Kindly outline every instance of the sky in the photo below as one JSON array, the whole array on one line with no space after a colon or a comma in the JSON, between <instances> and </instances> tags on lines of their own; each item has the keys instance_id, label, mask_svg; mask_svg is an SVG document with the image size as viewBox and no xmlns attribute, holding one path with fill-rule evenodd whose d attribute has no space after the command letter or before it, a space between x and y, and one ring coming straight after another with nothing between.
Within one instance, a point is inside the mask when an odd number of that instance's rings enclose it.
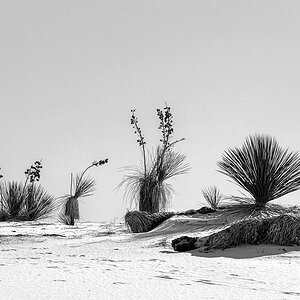
<instances>
[{"instance_id":1,"label":"sky","mask_svg":"<svg viewBox=\"0 0 300 300\"><path fill-rule=\"evenodd\" d=\"M204 202L201 189L216 184L224 194L239 194L239 188L217 171L217 162L228 147L240 147L247 136L257 133L269 134L275 137L282 147L295 151L300 149L299 129L300 93L300 1L275 1L167 0L163 1L119 0L109 1L67 0L1 0L0 5L0 115L1 125L0 168L5 180L25 181L24 172L35 160L42 159L43 166L40 183L53 195L59 197L69 192L70 174L81 172L95 160L109 158L109 164L90 170L89 175L95 178L98 187L93 196L80 201L81 219L87 221L111 221L122 218L128 209L133 209L123 196L124 190L116 189L125 174L121 167L140 164L142 157L130 121L131 109L136 109L136 114L145 137L147 149L151 152L160 141L156 109L168 104L174 117L174 139L185 138L186 140L176 145L175 150L185 154L191 166L190 172L170 181L175 191L170 208L177 211L201 207ZM278 202L284 204L299 204L300 190L281 198Z\"/></svg>"}]
</instances>

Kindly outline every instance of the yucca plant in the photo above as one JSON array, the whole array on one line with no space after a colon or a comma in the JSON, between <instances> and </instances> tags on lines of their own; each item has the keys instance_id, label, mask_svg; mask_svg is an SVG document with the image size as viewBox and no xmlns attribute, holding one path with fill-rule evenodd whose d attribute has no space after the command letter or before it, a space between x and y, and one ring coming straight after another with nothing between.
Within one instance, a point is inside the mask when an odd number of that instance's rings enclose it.
<instances>
[{"instance_id":1,"label":"yucca plant","mask_svg":"<svg viewBox=\"0 0 300 300\"><path fill-rule=\"evenodd\" d=\"M292 152L287 149L281 148L275 138L265 135L256 134L256 135L248 137L241 148L229 148L224 154L221 161L218 163L219 171L227 176L240 187L250 194L250 197L232 197L232 200L236 202L237 206L232 205L239 210L248 210L249 215L268 207L268 203L273 200L292 192L297 191L300 187L300 158L298 152Z\"/></svg>"},{"instance_id":2,"label":"yucca plant","mask_svg":"<svg viewBox=\"0 0 300 300\"><path fill-rule=\"evenodd\" d=\"M202 189L202 193L205 199L212 209L217 210L221 201L222 201L223 197L219 190L216 186L212 186L207 188Z\"/></svg>"},{"instance_id":3,"label":"yucca plant","mask_svg":"<svg viewBox=\"0 0 300 300\"><path fill-rule=\"evenodd\" d=\"M36 161L30 168L25 171L26 179L24 184L13 181L14 182L3 182L0 186L1 208L2 211L1 216L2 221L11 220L30 221L49 216L55 210L54 197L48 194L41 186L37 186L36 183L40 178L40 170L42 166L40 161Z\"/></svg>"},{"instance_id":4,"label":"yucca plant","mask_svg":"<svg viewBox=\"0 0 300 300\"><path fill-rule=\"evenodd\" d=\"M81 174L77 174L74 181L73 174L71 174L70 193L62 197L61 197L63 204L63 209L59 216L59 221L67 225L75 225L75 220L79 220L79 208L78 199L86 197L91 196L95 189L96 184L94 179L93 179L84 175L90 168L99 166L108 163L108 159L103 160L95 161L84 170Z\"/></svg>"},{"instance_id":5,"label":"yucca plant","mask_svg":"<svg viewBox=\"0 0 300 300\"><path fill-rule=\"evenodd\" d=\"M185 161L186 157L183 155L173 150L173 146L184 139L177 140L172 142L171 139L174 129L173 128L173 117L170 110L170 107L166 105L163 110L157 109L157 113L160 123L158 129L161 130L162 136L160 140L161 144L156 149L153 155L146 156L145 139L139 126L137 117L135 115L135 110L132 110L131 123L133 125L134 131L138 136L137 141L142 151L142 167L128 167L124 169L130 173L125 175L119 186L125 185L125 197L131 197L131 203L134 203L136 207L139 211L144 211L150 213L154 213L165 210L170 201L173 189L171 185L165 181L178 175L185 174L189 169L189 165Z\"/></svg>"},{"instance_id":6,"label":"yucca plant","mask_svg":"<svg viewBox=\"0 0 300 300\"><path fill-rule=\"evenodd\" d=\"M154 213L166 210L172 195L173 189L172 184L165 182L175 176L187 173L189 169L189 165L185 161L185 156L171 149L168 150L164 155L162 160L161 151L158 147L156 154L151 159L146 170L146 174L145 175L143 168L133 167L125 169L129 172L124 178L120 185L125 185L126 197L130 197L132 204L140 211L144 211L150 213Z\"/></svg>"}]
</instances>

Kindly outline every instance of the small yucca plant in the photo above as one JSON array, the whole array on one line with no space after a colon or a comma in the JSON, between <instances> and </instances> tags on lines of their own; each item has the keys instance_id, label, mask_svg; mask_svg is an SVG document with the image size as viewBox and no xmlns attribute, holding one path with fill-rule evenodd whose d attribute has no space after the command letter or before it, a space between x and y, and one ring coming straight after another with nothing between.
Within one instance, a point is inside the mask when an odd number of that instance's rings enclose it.
<instances>
[{"instance_id":1,"label":"small yucca plant","mask_svg":"<svg viewBox=\"0 0 300 300\"><path fill-rule=\"evenodd\" d=\"M125 197L129 197L139 211L145 211L149 213L155 213L165 209L170 201L173 189L171 185L165 181L181 174L185 174L189 169L189 165L185 163L185 155L178 153L173 150L173 145L185 139L182 139L171 142L171 138L174 130L173 127L173 117L167 104L163 110L157 109L157 113L160 123L158 129L161 130L162 136L160 140L161 144L157 148L155 154L146 156L145 143L146 145L145 139L139 126L137 117L135 115L135 110L132 110L131 123L133 125L134 131L138 136L137 141L142 151L142 166L125 168L130 173L126 175L118 187L125 186Z\"/></svg>"},{"instance_id":2,"label":"small yucca plant","mask_svg":"<svg viewBox=\"0 0 300 300\"><path fill-rule=\"evenodd\" d=\"M74 179L72 173L71 176L70 193L62 197L61 198L63 202L63 209L59 216L59 221L67 225L75 225L75 220L79 220L79 208L78 199L90 196L93 194L96 185L95 180L89 177L85 176L85 174L90 168L99 166L108 163L108 159L104 159L106 160L95 161L84 170L81 174L77 174L75 180Z\"/></svg>"},{"instance_id":3,"label":"small yucca plant","mask_svg":"<svg viewBox=\"0 0 300 300\"><path fill-rule=\"evenodd\" d=\"M251 214L267 207L269 202L280 197L300 189L300 157L298 152L291 152L287 149L281 148L275 138L265 135L256 134L256 135L248 137L241 148L229 148L224 154L221 161L218 164L220 171L231 179L239 186L249 193L251 197L232 197L232 200L236 201L236 208L241 210L247 208Z\"/></svg>"},{"instance_id":4,"label":"small yucca plant","mask_svg":"<svg viewBox=\"0 0 300 300\"><path fill-rule=\"evenodd\" d=\"M218 188L215 186L211 186L213 187L204 188L202 191L202 193L205 199L212 209L217 210L221 201L223 200L223 196L220 192Z\"/></svg>"}]
</instances>

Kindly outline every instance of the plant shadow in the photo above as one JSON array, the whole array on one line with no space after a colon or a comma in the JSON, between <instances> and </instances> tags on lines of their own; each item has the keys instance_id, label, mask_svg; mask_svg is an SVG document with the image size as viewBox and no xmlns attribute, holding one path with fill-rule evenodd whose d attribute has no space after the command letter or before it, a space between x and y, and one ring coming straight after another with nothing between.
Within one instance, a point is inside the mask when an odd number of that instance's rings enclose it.
<instances>
[{"instance_id":1,"label":"plant shadow","mask_svg":"<svg viewBox=\"0 0 300 300\"><path fill-rule=\"evenodd\" d=\"M207 258L219 258L221 257L237 259L247 259L264 257L273 256L278 256L284 259L289 259L295 257L300 258L300 246L293 246L271 245L262 244L260 245L248 245L231 248L222 250L220 249L207 250L203 247L188 252L193 256ZM297 252L296 254L293 252Z\"/></svg>"}]
</instances>

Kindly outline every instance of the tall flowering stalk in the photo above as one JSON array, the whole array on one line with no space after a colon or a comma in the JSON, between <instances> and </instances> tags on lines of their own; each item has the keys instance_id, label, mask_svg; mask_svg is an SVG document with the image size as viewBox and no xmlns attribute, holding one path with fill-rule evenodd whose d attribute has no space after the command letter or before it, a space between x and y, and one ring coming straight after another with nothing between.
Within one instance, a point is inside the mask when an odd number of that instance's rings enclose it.
<instances>
[{"instance_id":1,"label":"tall flowering stalk","mask_svg":"<svg viewBox=\"0 0 300 300\"><path fill-rule=\"evenodd\" d=\"M134 133L138 135L138 137L137 142L142 149L143 160L144 174L146 177L146 164L147 164L146 160L145 143L146 145L145 139L142 133L141 129L138 124L138 120L136 116L135 115L135 109L132 109L131 112L132 113L131 118L131 124L132 124L134 129Z\"/></svg>"},{"instance_id":2,"label":"tall flowering stalk","mask_svg":"<svg viewBox=\"0 0 300 300\"><path fill-rule=\"evenodd\" d=\"M41 170L42 168L41 160L39 161L35 161L31 166L31 167L24 172L26 176L25 185L24 183L22 195L27 189L26 206L26 210L27 210L29 214L30 212L33 208L34 204L34 193L33 193L35 182L39 182L39 181L41 177ZM29 183L28 189L27 187L28 181Z\"/></svg>"},{"instance_id":3,"label":"tall flowering stalk","mask_svg":"<svg viewBox=\"0 0 300 300\"><path fill-rule=\"evenodd\" d=\"M125 197L130 196L137 208L141 211L146 211L150 213L157 212L161 210L165 210L170 200L173 189L171 185L165 182L166 180L178 175L186 173L189 169L189 165L185 163L185 156L174 151L173 150L173 145L185 139L176 140L172 142L172 135L174 131L173 126L173 116L170 107L166 105L163 109L157 109L157 115L159 119L159 126L158 128L161 132L160 145L158 145L156 151L151 155L146 156L145 143L146 145L145 139L140 127L139 127L137 118L135 115L135 110L131 110L132 114L131 119L131 123L134 128L134 132L138 137L137 141L142 150L143 162L141 167L132 167L126 168L130 173L129 175L125 175L119 186L125 185Z\"/></svg>"}]
</instances>

